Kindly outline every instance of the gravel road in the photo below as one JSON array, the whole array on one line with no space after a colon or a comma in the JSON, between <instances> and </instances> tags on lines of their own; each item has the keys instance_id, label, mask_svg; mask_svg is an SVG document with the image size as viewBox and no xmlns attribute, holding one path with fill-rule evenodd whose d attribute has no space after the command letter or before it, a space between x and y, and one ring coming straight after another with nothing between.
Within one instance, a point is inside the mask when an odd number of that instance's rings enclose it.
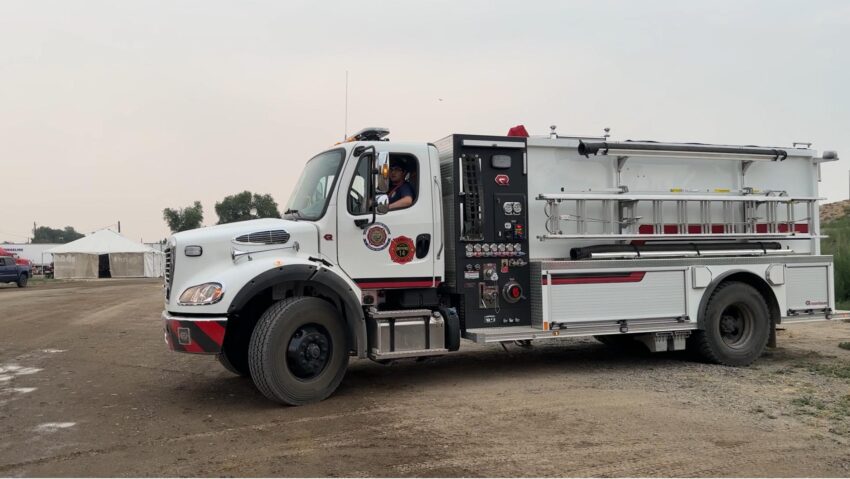
<instances>
[{"instance_id":1,"label":"gravel road","mask_svg":"<svg viewBox=\"0 0 850 479\"><path fill-rule=\"evenodd\" d=\"M322 403L298 408L279 407L265 400L248 380L230 375L211 357L170 353L163 342L159 317L162 304L160 283L144 280L112 280L35 285L26 289L0 287L0 476L696 476L850 476L850 352L837 345L850 340L850 323L836 322L793 325L779 332L779 345L751 367L737 369L691 362L682 354L627 354L612 350L591 339L552 341L530 349L464 344L460 353L423 362L406 361L387 366L356 359L336 394Z\"/></svg>"}]
</instances>

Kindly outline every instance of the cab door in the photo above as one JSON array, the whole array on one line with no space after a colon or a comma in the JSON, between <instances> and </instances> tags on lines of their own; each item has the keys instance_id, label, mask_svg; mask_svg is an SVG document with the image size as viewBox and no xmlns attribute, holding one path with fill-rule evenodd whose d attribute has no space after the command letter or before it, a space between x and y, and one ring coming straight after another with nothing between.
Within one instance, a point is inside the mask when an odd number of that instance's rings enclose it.
<instances>
[{"instance_id":1,"label":"cab door","mask_svg":"<svg viewBox=\"0 0 850 479\"><path fill-rule=\"evenodd\" d=\"M390 153L390 164L400 161L413 166L407 173L406 180L413 189L413 204L403 209L390 210L387 214L374 216L370 209L372 192L370 193L371 155L352 157L346 166L339 192L337 205L338 217L338 261L340 266L363 289L376 289L426 287L434 287L440 281L435 276L435 244L439 248L443 244L435 235L433 173L427 145L398 145L386 143L375 145L379 152L386 151Z\"/></svg>"},{"instance_id":2,"label":"cab door","mask_svg":"<svg viewBox=\"0 0 850 479\"><path fill-rule=\"evenodd\" d=\"M14 258L0 257L0 282L10 281L18 279L17 278Z\"/></svg>"}]
</instances>

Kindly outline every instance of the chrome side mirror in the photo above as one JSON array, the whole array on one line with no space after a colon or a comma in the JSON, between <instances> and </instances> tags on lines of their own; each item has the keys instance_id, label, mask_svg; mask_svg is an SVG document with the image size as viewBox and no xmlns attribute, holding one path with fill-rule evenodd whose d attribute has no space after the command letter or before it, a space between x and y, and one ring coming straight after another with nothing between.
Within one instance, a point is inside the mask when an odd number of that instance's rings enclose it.
<instances>
[{"instance_id":1,"label":"chrome side mirror","mask_svg":"<svg viewBox=\"0 0 850 479\"><path fill-rule=\"evenodd\" d=\"M385 194L378 194L375 199L375 213L382 215L386 214L389 210L389 197Z\"/></svg>"},{"instance_id":2,"label":"chrome side mirror","mask_svg":"<svg viewBox=\"0 0 850 479\"><path fill-rule=\"evenodd\" d=\"M388 192L389 188L389 152L379 152L374 156L373 181L376 194L383 194Z\"/></svg>"}]
</instances>

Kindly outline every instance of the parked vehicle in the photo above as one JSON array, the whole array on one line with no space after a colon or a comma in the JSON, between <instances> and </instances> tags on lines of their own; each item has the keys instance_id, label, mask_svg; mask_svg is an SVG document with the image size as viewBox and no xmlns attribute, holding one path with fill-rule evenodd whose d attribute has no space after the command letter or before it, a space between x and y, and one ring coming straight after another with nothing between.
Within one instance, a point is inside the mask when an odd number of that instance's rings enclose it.
<instances>
[{"instance_id":1,"label":"parked vehicle","mask_svg":"<svg viewBox=\"0 0 850 479\"><path fill-rule=\"evenodd\" d=\"M15 283L21 288L26 287L28 281L32 276L32 265L27 261L20 261L12 256L2 256L0 259L0 283Z\"/></svg>"},{"instance_id":2,"label":"parked vehicle","mask_svg":"<svg viewBox=\"0 0 850 479\"><path fill-rule=\"evenodd\" d=\"M837 160L835 152L818 153L810 149L626 141L617 143L605 137L521 136L452 135L434 143L386 142L387 130L369 129L314 157L306 164L283 219L266 219L227 224L174 234L166 248L164 335L172 351L216 355L227 370L252 377L259 390L272 401L296 405L322 400L337 389L351 356L379 361L449 354L462 348L462 339L479 343L522 342L590 335L611 346L640 342L653 352L692 349L708 361L733 366L749 366L775 338L775 325L847 317L848 313L835 311L832 257L819 254L818 185L822 163ZM412 197L402 209L390 200L403 187Z\"/></svg>"}]
</instances>

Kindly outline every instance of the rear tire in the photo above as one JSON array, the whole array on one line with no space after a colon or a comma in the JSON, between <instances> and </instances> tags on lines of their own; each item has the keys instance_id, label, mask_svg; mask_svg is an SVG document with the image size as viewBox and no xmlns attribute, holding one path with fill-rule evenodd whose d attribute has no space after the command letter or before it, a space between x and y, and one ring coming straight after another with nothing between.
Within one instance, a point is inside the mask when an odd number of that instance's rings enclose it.
<instances>
[{"instance_id":1,"label":"rear tire","mask_svg":"<svg viewBox=\"0 0 850 479\"><path fill-rule=\"evenodd\" d=\"M771 324L768 307L762 295L750 285L739 282L727 282L720 284L710 297L704 314L702 328L693 334L689 346L696 354L706 361L731 366L748 366L763 353L770 335Z\"/></svg>"},{"instance_id":2,"label":"rear tire","mask_svg":"<svg viewBox=\"0 0 850 479\"><path fill-rule=\"evenodd\" d=\"M19 276L18 282L17 280L17 285L19 288L23 288L27 286L28 282L28 276L25 272Z\"/></svg>"},{"instance_id":3,"label":"rear tire","mask_svg":"<svg viewBox=\"0 0 850 479\"><path fill-rule=\"evenodd\" d=\"M345 327L337 310L325 300L309 297L293 297L276 303L263 313L252 334L249 349L249 369L255 384L262 394L272 401L295 406L318 402L330 396L336 389L344 376L349 361Z\"/></svg>"}]
</instances>

